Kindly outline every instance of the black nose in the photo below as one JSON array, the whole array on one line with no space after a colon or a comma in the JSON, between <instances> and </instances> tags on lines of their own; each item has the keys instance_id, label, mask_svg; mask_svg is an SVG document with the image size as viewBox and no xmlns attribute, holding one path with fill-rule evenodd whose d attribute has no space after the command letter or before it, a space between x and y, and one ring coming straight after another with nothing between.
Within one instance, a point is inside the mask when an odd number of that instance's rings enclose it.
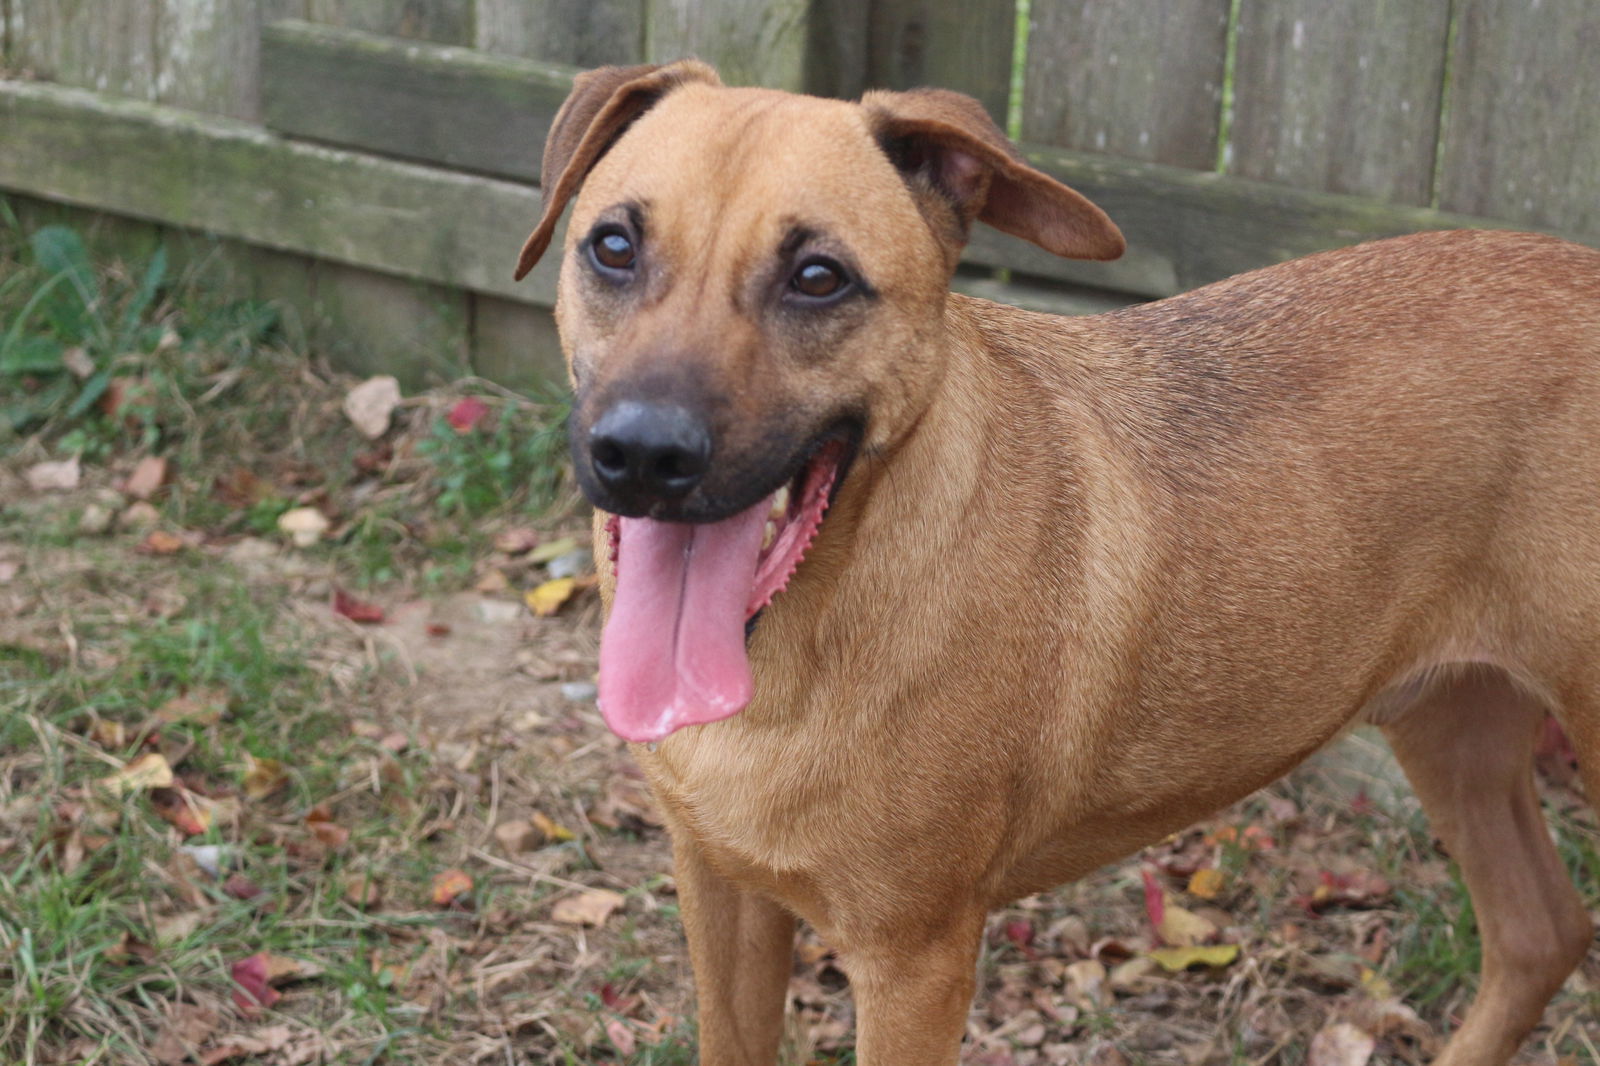
<instances>
[{"instance_id":1,"label":"black nose","mask_svg":"<svg viewBox=\"0 0 1600 1066\"><path fill-rule=\"evenodd\" d=\"M651 502L683 498L697 486L708 469L711 451L710 433L703 421L680 405L622 400L596 419L589 433L589 449L593 470L600 484L620 498L645 507Z\"/></svg>"}]
</instances>

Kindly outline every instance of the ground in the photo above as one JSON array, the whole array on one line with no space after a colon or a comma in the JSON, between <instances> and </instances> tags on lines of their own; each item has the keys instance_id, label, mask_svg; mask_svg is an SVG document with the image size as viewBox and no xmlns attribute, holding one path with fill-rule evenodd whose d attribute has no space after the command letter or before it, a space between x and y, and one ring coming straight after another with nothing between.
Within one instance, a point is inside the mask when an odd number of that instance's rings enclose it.
<instances>
[{"instance_id":1,"label":"ground","mask_svg":"<svg viewBox=\"0 0 1600 1066\"><path fill-rule=\"evenodd\" d=\"M13 230L0 249L0 521L0 1059L22 1063L692 1063L693 1004L664 835L626 747L604 729L592 701L599 612L583 547L587 523L561 466L558 398L528 399L473 380L397 398L334 373L276 337L269 309L221 303L151 265L89 265L69 234L23 240ZM1302 1064L1333 1066L1424 1061L1470 1001L1477 958L1471 908L1379 740L1357 732L1280 784L1094 877L996 913L989 928L965 1061L986 1064ZM797 945L787 1063L848 1063L852 1020L846 979L809 931ZM1600 1064L1600 951L1564 987L1521 1061ZM1600 836L1555 734L1540 779L1556 839L1594 909L1600 909Z\"/></svg>"}]
</instances>

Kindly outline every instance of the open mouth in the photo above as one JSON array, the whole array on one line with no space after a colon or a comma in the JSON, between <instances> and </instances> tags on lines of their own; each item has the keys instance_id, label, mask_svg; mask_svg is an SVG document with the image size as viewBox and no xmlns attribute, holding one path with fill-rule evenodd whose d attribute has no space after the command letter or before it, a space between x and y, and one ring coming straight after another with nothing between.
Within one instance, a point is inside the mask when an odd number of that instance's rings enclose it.
<instances>
[{"instance_id":1,"label":"open mouth","mask_svg":"<svg viewBox=\"0 0 1600 1066\"><path fill-rule=\"evenodd\" d=\"M749 623L788 585L819 529L853 450L847 441L831 435L815 448L794 476L756 504L721 521L691 524L612 516L608 525L617 586L600 647L599 705L609 727L626 741L655 741L684 726L718 721L742 710L754 692L745 646Z\"/></svg>"}]
</instances>

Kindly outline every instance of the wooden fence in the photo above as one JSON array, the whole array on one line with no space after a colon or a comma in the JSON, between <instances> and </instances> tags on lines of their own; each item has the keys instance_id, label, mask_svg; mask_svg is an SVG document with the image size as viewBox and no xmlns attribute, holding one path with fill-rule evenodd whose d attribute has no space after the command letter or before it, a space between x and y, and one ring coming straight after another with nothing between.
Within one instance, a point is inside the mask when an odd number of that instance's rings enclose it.
<instances>
[{"instance_id":1,"label":"wooden fence","mask_svg":"<svg viewBox=\"0 0 1600 1066\"><path fill-rule=\"evenodd\" d=\"M236 288L295 308L311 340L357 369L396 368L409 378L474 371L521 385L556 372L551 261L520 287L509 280L517 247L537 213L536 176L544 133L576 67L700 55L718 65L727 81L852 96L869 86L943 85L975 94L1020 137L1030 158L1106 207L1130 238L1130 254L1112 265L1067 262L980 226L958 286L1029 306L1075 313L1172 293L1251 267L1374 236L1459 225L1538 227L1600 245L1600 2L1596 0L1033 0L1023 19L1011 0L1 0L0 187L30 224L70 213L123 253L166 242Z\"/></svg>"}]
</instances>

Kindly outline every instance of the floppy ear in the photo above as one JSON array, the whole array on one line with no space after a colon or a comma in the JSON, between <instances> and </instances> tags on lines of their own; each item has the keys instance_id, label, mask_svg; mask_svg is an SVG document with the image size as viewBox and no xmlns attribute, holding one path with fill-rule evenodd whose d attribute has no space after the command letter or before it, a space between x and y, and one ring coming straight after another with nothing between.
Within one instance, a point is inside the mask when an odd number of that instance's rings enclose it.
<instances>
[{"instance_id":1,"label":"floppy ear","mask_svg":"<svg viewBox=\"0 0 1600 1066\"><path fill-rule=\"evenodd\" d=\"M954 210L954 246L964 245L974 218L1065 257L1100 260L1117 259L1126 248L1122 234L1108 216L1085 197L1029 165L975 99L946 89L919 89L905 92L873 91L861 97L880 144L916 192L926 213L930 196L944 200Z\"/></svg>"},{"instance_id":2,"label":"floppy ear","mask_svg":"<svg viewBox=\"0 0 1600 1066\"><path fill-rule=\"evenodd\" d=\"M562 210L597 161L631 122L680 84L695 81L718 85L722 84L712 67L695 60L684 60L670 64L599 68L576 75L572 91L555 116L546 144L541 167L542 215L521 251L514 279L521 280L535 265L547 247Z\"/></svg>"}]
</instances>

